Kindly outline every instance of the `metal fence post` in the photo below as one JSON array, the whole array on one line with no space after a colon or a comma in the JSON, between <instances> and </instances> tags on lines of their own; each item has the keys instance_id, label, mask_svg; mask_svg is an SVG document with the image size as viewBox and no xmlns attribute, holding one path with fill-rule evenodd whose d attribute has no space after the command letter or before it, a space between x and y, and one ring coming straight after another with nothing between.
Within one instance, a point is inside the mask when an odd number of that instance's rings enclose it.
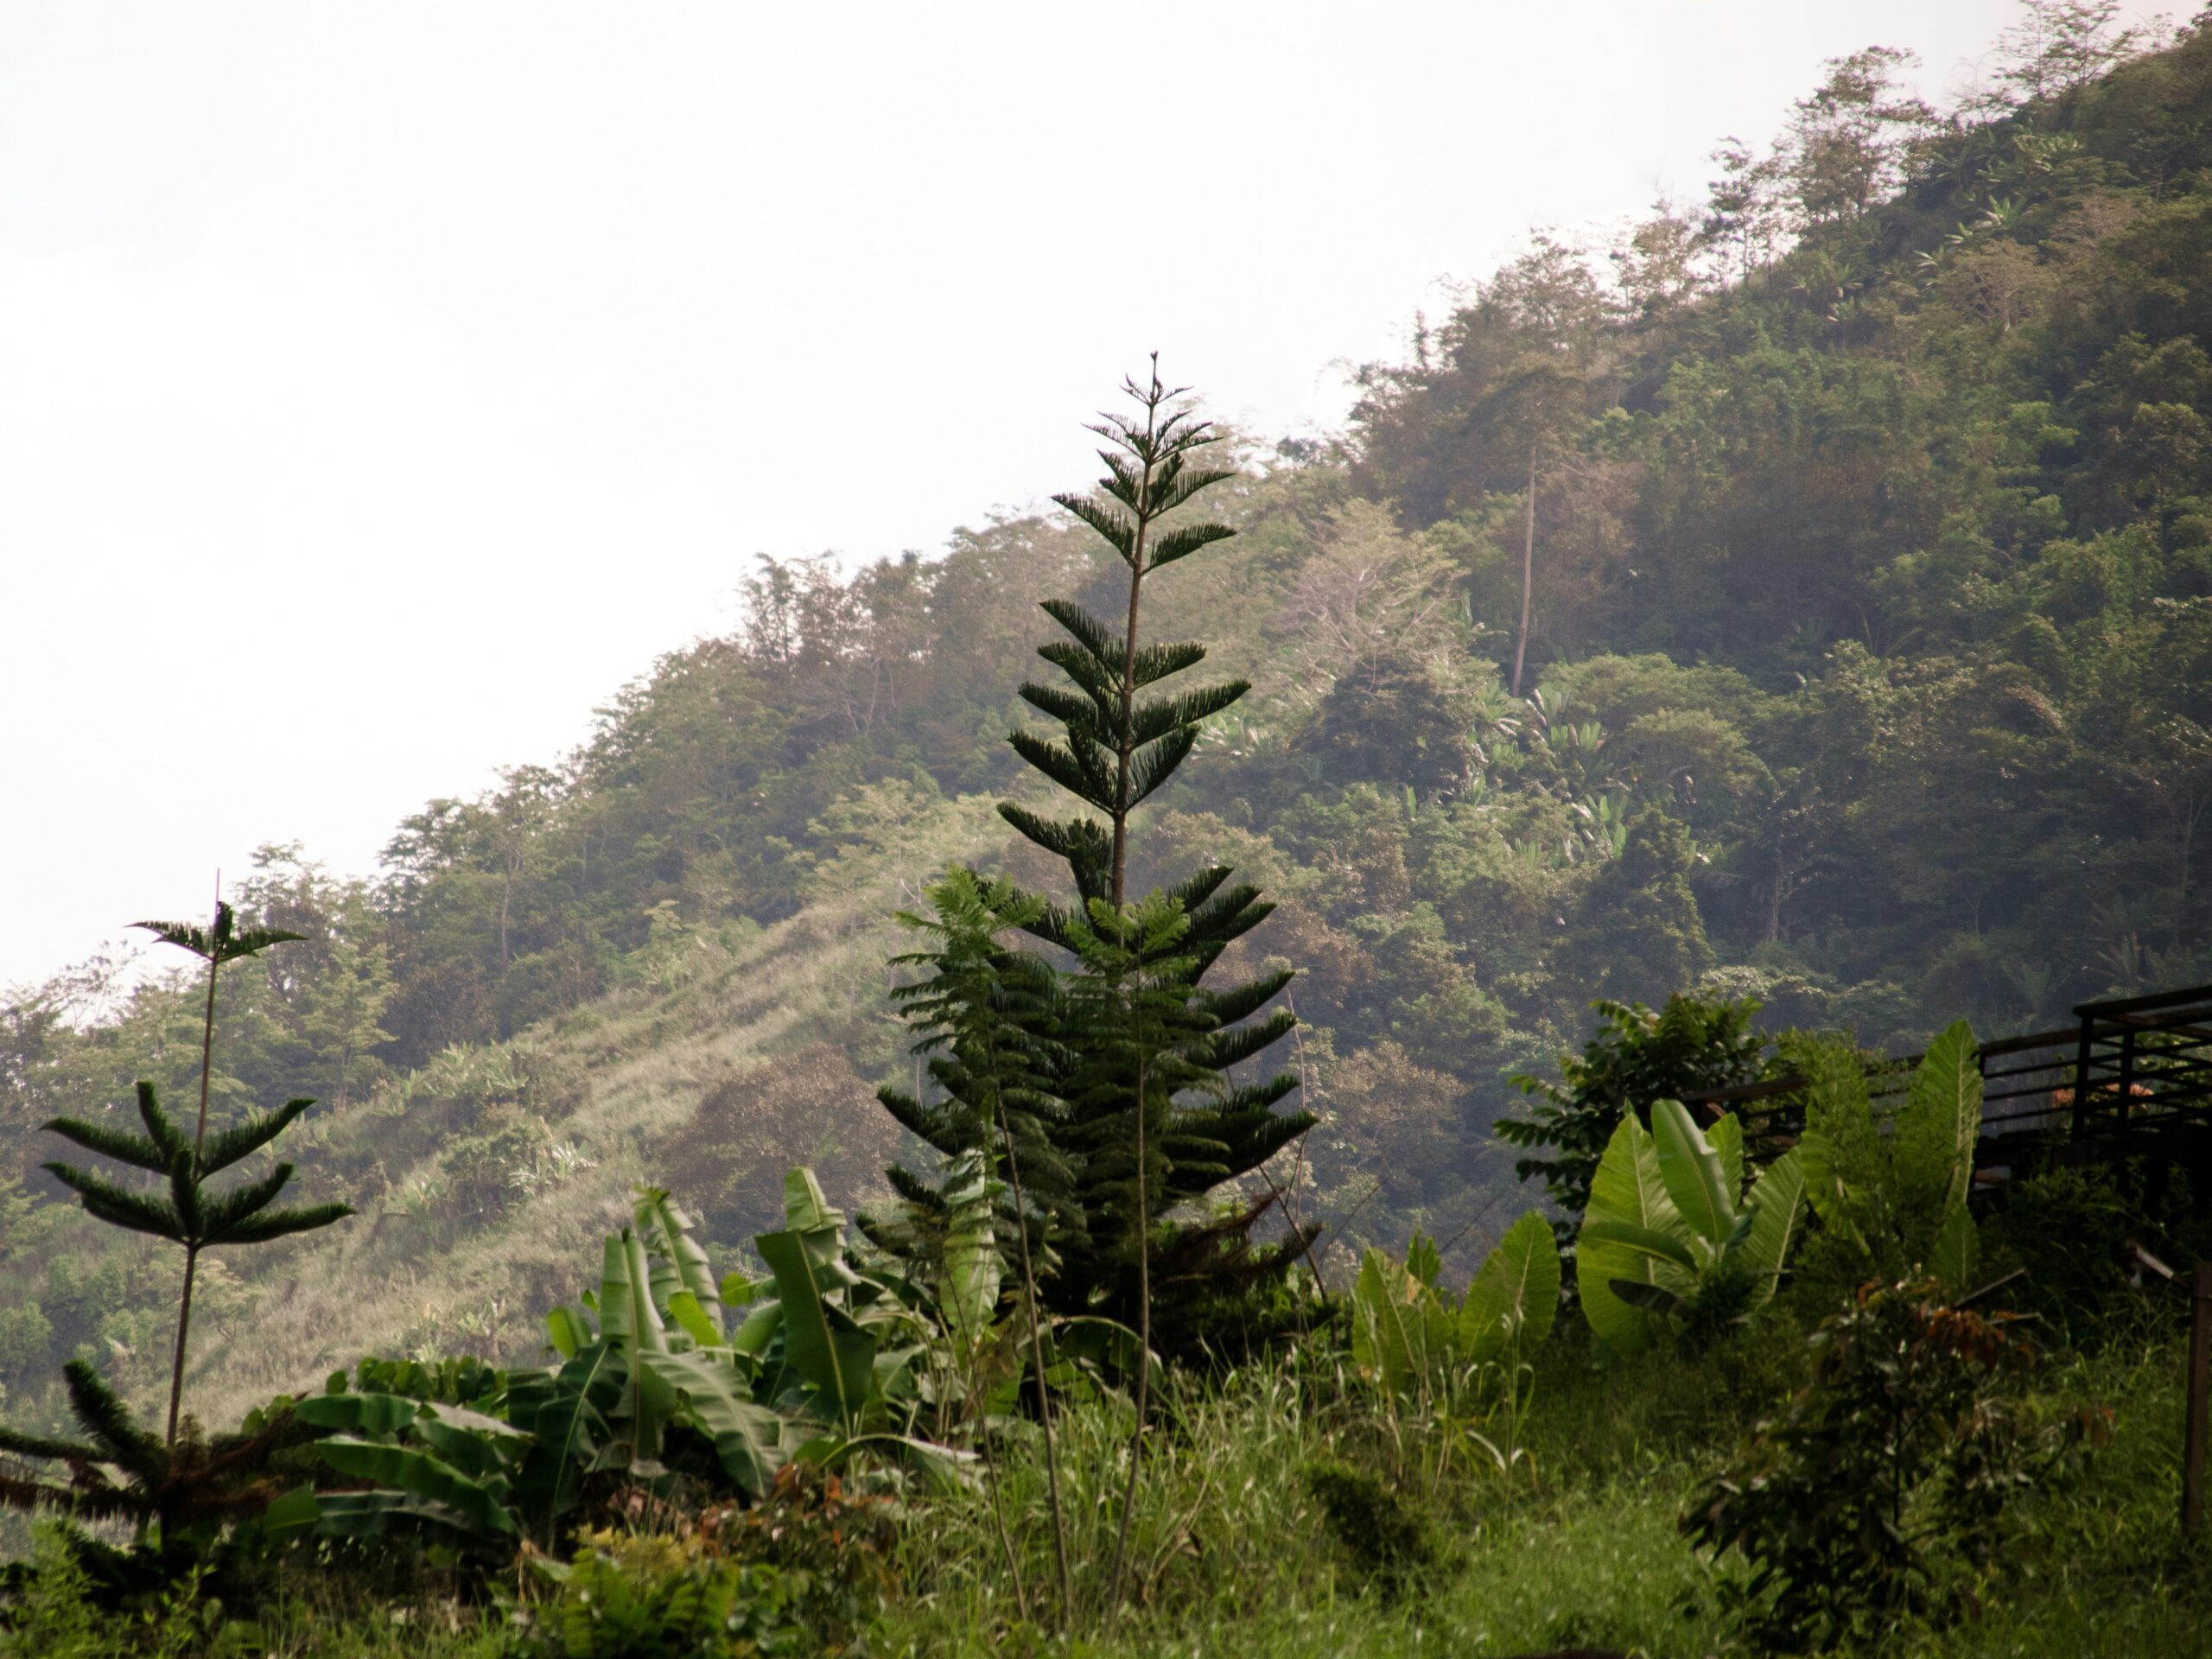
<instances>
[{"instance_id":1,"label":"metal fence post","mask_svg":"<svg viewBox=\"0 0 2212 1659\"><path fill-rule=\"evenodd\" d=\"M2207 1425L2208 1385L2212 1383L2212 1261L2197 1261L2194 1266L2186 1408L2182 1526L2185 1535L2193 1538L2201 1533L2203 1518Z\"/></svg>"},{"instance_id":2,"label":"metal fence post","mask_svg":"<svg viewBox=\"0 0 2212 1659\"><path fill-rule=\"evenodd\" d=\"M2069 1138L2077 1142L2082 1139L2088 1121L2088 1103L2094 1057L2094 1017L2082 1013L2074 1085Z\"/></svg>"}]
</instances>

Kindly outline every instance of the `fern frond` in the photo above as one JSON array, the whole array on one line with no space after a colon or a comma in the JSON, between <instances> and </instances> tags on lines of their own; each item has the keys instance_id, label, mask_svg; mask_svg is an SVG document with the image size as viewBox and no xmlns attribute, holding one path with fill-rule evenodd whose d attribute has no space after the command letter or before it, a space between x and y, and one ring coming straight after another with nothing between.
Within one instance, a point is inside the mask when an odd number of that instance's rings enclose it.
<instances>
[{"instance_id":1,"label":"fern frond","mask_svg":"<svg viewBox=\"0 0 2212 1659\"><path fill-rule=\"evenodd\" d=\"M64 1385L74 1415L89 1437L103 1450L105 1459L150 1484L167 1472L169 1456L159 1440L138 1427L130 1410L91 1362L75 1357L64 1365Z\"/></svg>"},{"instance_id":2,"label":"fern frond","mask_svg":"<svg viewBox=\"0 0 2212 1659\"><path fill-rule=\"evenodd\" d=\"M178 1154L187 1149L187 1143L181 1127L170 1115L162 1108L155 1084L149 1080L140 1080L136 1086L136 1104L151 1141L160 1149L164 1160L160 1170L165 1173Z\"/></svg>"},{"instance_id":3,"label":"fern frond","mask_svg":"<svg viewBox=\"0 0 2212 1659\"><path fill-rule=\"evenodd\" d=\"M1182 671L1203 661L1207 654L1205 645L1194 642L1141 646L1135 656L1135 683L1140 689Z\"/></svg>"},{"instance_id":4,"label":"fern frond","mask_svg":"<svg viewBox=\"0 0 2212 1659\"><path fill-rule=\"evenodd\" d=\"M1112 810L1115 780L1098 766L1088 765L1070 747L1055 744L1025 732L1009 734L1008 742L1030 766L1077 798L1101 810Z\"/></svg>"},{"instance_id":5,"label":"fern frond","mask_svg":"<svg viewBox=\"0 0 2212 1659\"><path fill-rule=\"evenodd\" d=\"M1176 527L1162 535L1149 555L1147 569L1154 570L1178 561L1211 544L1233 537L1236 533L1228 526L1217 523L1201 523Z\"/></svg>"},{"instance_id":6,"label":"fern frond","mask_svg":"<svg viewBox=\"0 0 2212 1659\"><path fill-rule=\"evenodd\" d=\"M1040 601L1039 607L1116 682L1122 671L1124 645L1102 620L1070 601L1052 598Z\"/></svg>"},{"instance_id":7,"label":"fern frond","mask_svg":"<svg viewBox=\"0 0 2212 1659\"><path fill-rule=\"evenodd\" d=\"M1195 745L1198 734L1194 729L1180 727L1131 756L1127 804L1133 808L1165 784Z\"/></svg>"},{"instance_id":8,"label":"fern frond","mask_svg":"<svg viewBox=\"0 0 2212 1659\"><path fill-rule=\"evenodd\" d=\"M171 921L143 920L129 924L129 927L152 931L160 941L186 950L205 960L213 956L217 947L216 941L205 928L192 923Z\"/></svg>"},{"instance_id":9,"label":"fern frond","mask_svg":"<svg viewBox=\"0 0 2212 1659\"><path fill-rule=\"evenodd\" d=\"M295 1166L280 1162L266 1176L207 1201L204 1205L204 1239L209 1245L232 1242L232 1230L272 1202L295 1173Z\"/></svg>"}]
</instances>

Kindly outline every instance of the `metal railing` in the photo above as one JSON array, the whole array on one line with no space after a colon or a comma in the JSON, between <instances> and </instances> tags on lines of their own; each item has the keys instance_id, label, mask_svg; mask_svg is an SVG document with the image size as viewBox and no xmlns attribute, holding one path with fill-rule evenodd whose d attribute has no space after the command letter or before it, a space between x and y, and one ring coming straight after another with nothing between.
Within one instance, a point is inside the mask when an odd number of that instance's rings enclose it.
<instances>
[{"instance_id":1,"label":"metal railing","mask_svg":"<svg viewBox=\"0 0 2212 1659\"><path fill-rule=\"evenodd\" d=\"M1982 1137L1976 1160L1985 1166L2010 1166L2027 1149L2015 1136L2027 1135L2040 1147L2056 1138L2116 1153L2145 1148L2175 1132L2212 1128L2212 985L2137 996L2098 1000L2075 1007L2075 1026L1994 1040L1980 1046L1978 1058L1984 1082ZM1802 1078L1792 1076L1688 1096L1685 1102L1707 1121L1726 1109L1738 1111L1751 1140L1778 1148L1794 1142L1802 1129ZM1921 1055L1875 1059L1868 1067L1869 1086L1878 1106L1900 1104Z\"/></svg>"}]
</instances>

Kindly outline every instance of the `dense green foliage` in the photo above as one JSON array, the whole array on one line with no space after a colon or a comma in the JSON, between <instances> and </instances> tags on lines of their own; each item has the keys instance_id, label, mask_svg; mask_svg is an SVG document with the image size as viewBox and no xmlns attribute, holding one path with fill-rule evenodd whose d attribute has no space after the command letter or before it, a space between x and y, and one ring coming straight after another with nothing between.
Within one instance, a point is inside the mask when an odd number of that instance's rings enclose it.
<instances>
[{"instance_id":1,"label":"dense green foliage","mask_svg":"<svg viewBox=\"0 0 2212 1659\"><path fill-rule=\"evenodd\" d=\"M1098 1652L1509 1652L1577 1644L1688 1654L1832 1640L1909 1653L2185 1651L2212 1606L2175 1533L2177 1300L2126 1281L2112 1247L2207 1248L2187 1184L2172 1170L2049 1171L1969 1216L1977 1030L2047 1024L2082 995L2212 976L2212 920L2197 849L2212 769L2212 24L2131 56L2095 0L2037 0L1998 97L1937 120L1878 48L1834 63L1771 154L1732 146L1709 204L1637 226L1606 261L1543 238L1363 380L1351 431L1332 446L1240 444L1217 472L1155 383L1116 427L1103 492L860 570L765 561L734 635L696 641L620 694L577 753L408 819L374 881L340 882L279 847L234 892L233 938L293 942L192 982L100 960L11 997L0 1039L0 1272L24 1292L0 1309L1 1492L107 1522L116 1542L49 1531L0 1594L0 1651L112 1651L118 1600L146 1651L1030 1650L1067 1626ZM143 1429L182 1300L162 1242L96 1229L68 1198L188 1246L255 1240L287 1166L225 1200L200 1183L288 1126L295 1088L331 1103L295 1129L309 1218L358 1205L357 1222L196 1263L194 1408L171 1447ZM1769 1160L1730 1116L1702 1127L1673 1098L1780 1066L1806 1072L1802 1144ZM1515 1141L1579 1243L1566 1274L1541 1212L1491 1221L1511 1179ZM42 1168L48 1123L172 1190ZM1906 1105L1877 1114L1865 1051L1926 1046ZM2065 1433L2112 1408L2110 1446L2063 1484L2039 1478ZM2017 1266L2050 1344L1971 1292ZM1014 686L1045 604L1066 686ZM195 1152L157 1103L198 1086L207 1137ZM1229 677L1207 691L1166 687L1204 655ZM141 1082L143 1137L112 1115Z\"/></svg>"},{"instance_id":2,"label":"dense green foliage","mask_svg":"<svg viewBox=\"0 0 2212 1659\"><path fill-rule=\"evenodd\" d=\"M1825 1321L1811 1339L1818 1357L1814 1380L1692 1505L1684 1530L1712 1550L1738 1549L1754 1569L1743 1587L1762 1640L1787 1650L1830 1648L1853 1636L1877 1639L1907 1611L1941 1616L1955 1609L1966 1573L1986 1566L2013 1541L2004 1523L2038 1478L2049 1478L2085 1432L2103 1429L2101 1415L2082 1410L2066 1424L2038 1426L2022 1418L2016 1378L2040 1358L2009 1314L1986 1319L1946 1303L1935 1285L1906 1283L1863 1291L1855 1306Z\"/></svg>"}]
</instances>

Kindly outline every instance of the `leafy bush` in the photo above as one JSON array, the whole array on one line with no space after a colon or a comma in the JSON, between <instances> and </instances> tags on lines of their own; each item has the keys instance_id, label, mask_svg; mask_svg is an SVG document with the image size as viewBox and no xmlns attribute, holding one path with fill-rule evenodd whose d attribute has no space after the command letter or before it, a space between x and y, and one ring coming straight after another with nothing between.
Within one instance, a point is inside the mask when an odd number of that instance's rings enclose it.
<instances>
[{"instance_id":1,"label":"leafy bush","mask_svg":"<svg viewBox=\"0 0 2212 1659\"><path fill-rule=\"evenodd\" d=\"M1814 1336L1815 1376L1777 1418L1760 1423L1733 1465L1697 1496L1681 1525L1697 1545L1717 1554L1737 1550L1751 1567L1744 1607L1754 1637L1772 1648L1830 1647L1906 1613L1941 1618L1955 1599L1950 1572L1992 1564L2005 1543L2007 1510L2034 1483L2056 1472L2082 1440L2102 1437L2105 1416L2086 1411L2051 1430L2040 1427L2020 1409L2018 1385L2039 1358L2011 1313L1981 1315L1947 1302L1935 1281L1866 1287L1850 1310L1828 1319Z\"/></svg>"},{"instance_id":2,"label":"leafy bush","mask_svg":"<svg viewBox=\"0 0 2212 1659\"><path fill-rule=\"evenodd\" d=\"M773 1567L742 1565L702 1554L690 1538L594 1533L568 1570L559 1599L543 1618L549 1631L531 1647L546 1659L749 1659L757 1655L810 1655L835 1650L817 1641L795 1609L795 1586Z\"/></svg>"},{"instance_id":3,"label":"leafy bush","mask_svg":"<svg viewBox=\"0 0 2212 1659\"><path fill-rule=\"evenodd\" d=\"M1751 1026L1761 1005L1753 998L1731 1001L1675 995L1656 1013L1641 1003L1597 1002L1598 1027L1580 1056L1561 1056L1560 1084L1524 1073L1511 1082L1536 1102L1525 1119L1501 1117L1495 1127L1501 1138L1523 1147L1555 1149L1554 1156L1522 1158L1515 1166L1522 1179L1541 1176L1552 1201L1566 1213L1559 1224L1562 1241L1570 1236L1590 1198L1591 1186L1603 1153L1625 1114L1646 1119L1652 1102L1746 1082L1759 1075L1764 1044Z\"/></svg>"},{"instance_id":4,"label":"leafy bush","mask_svg":"<svg viewBox=\"0 0 2212 1659\"><path fill-rule=\"evenodd\" d=\"M2092 1344L2133 1327L2126 1313L2139 1296L2129 1246L2139 1243L2178 1268L2212 1253L2212 1220L2197 1203L2186 1171L2138 1160L2119 1166L2060 1166L2037 1172L2006 1188L2002 1206L1982 1222L1990 1255L1983 1274L2018 1267L2027 1271L2018 1303L2049 1321L2049 1328L2071 1344ZM2152 1305L2179 1314L2187 1299L2169 1288L2152 1291Z\"/></svg>"},{"instance_id":5,"label":"leafy bush","mask_svg":"<svg viewBox=\"0 0 2212 1659\"><path fill-rule=\"evenodd\" d=\"M1308 1464L1300 1473L1321 1504L1329 1533L1363 1572L1392 1593L1405 1587L1408 1578L1434 1564L1437 1554L1424 1519L1402 1491L1374 1473L1333 1459Z\"/></svg>"},{"instance_id":6,"label":"leafy bush","mask_svg":"<svg viewBox=\"0 0 2212 1659\"><path fill-rule=\"evenodd\" d=\"M860 1633L895 1585L887 1564L892 1521L886 1500L849 1495L836 1478L786 1465L760 1504L713 1506L670 1531L631 1533L605 1529L588 1535L563 1578L560 1597L536 1622L548 1628L531 1649L551 1659L691 1659L694 1656L830 1656L861 1650ZM643 1492L632 1492L632 1508L641 1518L650 1506Z\"/></svg>"}]
</instances>

